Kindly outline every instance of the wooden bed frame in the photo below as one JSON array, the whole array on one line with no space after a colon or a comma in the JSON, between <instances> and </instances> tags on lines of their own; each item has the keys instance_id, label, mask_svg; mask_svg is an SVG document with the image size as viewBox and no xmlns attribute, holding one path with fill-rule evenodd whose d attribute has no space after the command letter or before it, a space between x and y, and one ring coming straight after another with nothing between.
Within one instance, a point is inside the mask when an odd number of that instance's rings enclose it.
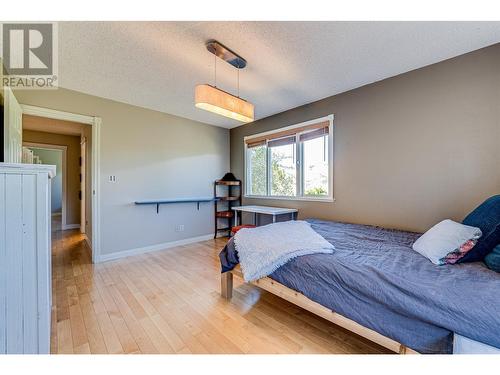
<instances>
[{"instance_id":1,"label":"wooden bed frame","mask_svg":"<svg viewBox=\"0 0 500 375\"><path fill-rule=\"evenodd\" d=\"M419 353L393 340L359 324L311 300L304 295L277 282L268 277L264 277L251 283L300 307L327 320L378 344L395 352L401 354L419 354ZM232 270L221 274L221 296L229 300L232 298L233 282L233 275L243 280L243 276L239 265Z\"/></svg>"}]
</instances>

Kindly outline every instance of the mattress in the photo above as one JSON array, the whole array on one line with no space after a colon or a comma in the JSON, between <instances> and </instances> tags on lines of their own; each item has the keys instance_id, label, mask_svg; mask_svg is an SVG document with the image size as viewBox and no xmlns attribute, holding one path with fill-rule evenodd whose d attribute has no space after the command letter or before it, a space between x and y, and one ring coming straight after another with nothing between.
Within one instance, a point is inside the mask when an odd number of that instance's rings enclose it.
<instances>
[{"instance_id":1,"label":"mattress","mask_svg":"<svg viewBox=\"0 0 500 375\"><path fill-rule=\"evenodd\" d=\"M486 268L482 262L442 266L436 266L424 257L412 250L411 245L421 234L369 226L310 219L311 227L336 247L333 254L320 254L301 256L290 261L269 276L278 282L305 295L310 299L392 339L421 353L453 353L453 332L477 341L496 347L500 346L500 275ZM220 255L223 272L230 270L238 263L237 254L230 240Z\"/></svg>"}]
</instances>

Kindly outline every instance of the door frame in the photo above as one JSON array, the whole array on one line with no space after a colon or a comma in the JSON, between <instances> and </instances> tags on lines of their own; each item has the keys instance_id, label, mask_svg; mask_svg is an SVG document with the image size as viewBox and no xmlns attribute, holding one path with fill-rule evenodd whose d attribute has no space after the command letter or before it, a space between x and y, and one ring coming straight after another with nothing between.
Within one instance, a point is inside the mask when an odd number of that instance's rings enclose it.
<instances>
[{"instance_id":1,"label":"door frame","mask_svg":"<svg viewBox=\"0 0 500 375\"><path fill-rule=\"evenodd\" d=\"M80 233L86 235L86 199L87 191L86 186L87 160L87 140L83 133L80 137L80 161L81 159L80 168L80 204Z\"/></svg>"},{"instance_id":2,"label":"door frame","mask_svg":"<svg viewBox=\"0 0 500 375\"><path fill-rule=\"evenodd\" d=\"M38 142L31 142L23 141L22 145L25 147L31 147L40 149L53 150L62 150L62 174L63 172L62 181L62 205L61 230L71 229L71 227L68 229L66 216L67 212L67 150L67 146L51 144L47 144Z\"/></svg>"},{"instance_id":3,"label":"door frame","mask_svg":"<svg viewBox=\"0 0 500 375\"><path fill-rule=\"evenodd\" d=\"M99 117L83 115L36 106L21 104L23 114L60 120L70 121L92 126L92 136L91 149L92 167L91 182L92 190L91 194L92 204L92 232L91 246L92 263L98 263L100 259L101 245L101 234L100 209L101 207L100 196L100 130L103 120Z\"/></svg>"},{"instance_id":4,"label":"door frame","mask_svg":"<svg viewBox=\"0 0 500 375\"><path fill-rule=\"evenodd\" d=\"M22 163L22 109L13 92L10 87L4 86L2 91L4 109L3 114L4 118L3 141L2 147L3 161L7 163ZM2 69L1 60L0 62L0 70Z\"/></svg>"}]
</instances>

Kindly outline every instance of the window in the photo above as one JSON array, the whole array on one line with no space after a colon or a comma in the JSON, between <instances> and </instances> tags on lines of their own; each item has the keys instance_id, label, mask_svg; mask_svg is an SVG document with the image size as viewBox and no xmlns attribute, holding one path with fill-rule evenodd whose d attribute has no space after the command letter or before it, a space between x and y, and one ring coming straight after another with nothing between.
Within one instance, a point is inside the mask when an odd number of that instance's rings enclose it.
<instances>
[{"instance_id":1,"label":"window","mask_svg":"<svg viewBox=\"0 0 500 375\"><path fill-rule=\"evenodd\" d=\"M246 195L251 196L287 199L332 200L332 150L333 138L332 133L333 115L327 117L288 127L272 132L268 132L245 138L246 166Z\"/></svg>"},{"instance_id":2,"label":"window","mask_svg":"<svg viewBox=\"0 0 500 375\"><path fill-rule=\"evenodd\" d=\"M264 144L262 145L258 145L248 149L248 166L249 174L248 172L249 180L248 193L251 195L266 195L267 190L266 173L266 145Z\"/></svg>"},{"instance_id":3,"label":"window","mask_svg":"<svg viewBox=\"0 0 500 375\"><path fill-rule=\"evenodd\" d=\"M295 136L270 141L266 144L269 150L270 167L270 196L296 196L296 153Z\"/></svg>"}]
</instances>

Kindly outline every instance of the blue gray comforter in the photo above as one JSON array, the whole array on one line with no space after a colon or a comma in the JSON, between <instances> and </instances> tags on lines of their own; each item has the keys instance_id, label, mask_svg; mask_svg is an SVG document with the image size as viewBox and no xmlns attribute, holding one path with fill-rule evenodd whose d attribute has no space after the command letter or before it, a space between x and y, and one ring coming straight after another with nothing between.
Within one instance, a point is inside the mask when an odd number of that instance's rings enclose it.
<instances>
[{"instance_id":1,"label":"blue gray comforter","mask_svg":"<svg viewBox=\"0 0 500 375\"><path fill-rule=\"evenodd\" d=\"M293 259L269 276L284 285L302 293L311 299L359 323L422 353L452 353L453 332L496 347L500 347L500 275L487 269L482 262L442 266L436 266L424 257L412 250L411 246L420 234L367 226L317 220L308 220L316 231L336 247L333 254L319 254L303 256ZM231 240L220 254L222 273L231 269L239 262Z\"/></svg>"}]
</instances>

